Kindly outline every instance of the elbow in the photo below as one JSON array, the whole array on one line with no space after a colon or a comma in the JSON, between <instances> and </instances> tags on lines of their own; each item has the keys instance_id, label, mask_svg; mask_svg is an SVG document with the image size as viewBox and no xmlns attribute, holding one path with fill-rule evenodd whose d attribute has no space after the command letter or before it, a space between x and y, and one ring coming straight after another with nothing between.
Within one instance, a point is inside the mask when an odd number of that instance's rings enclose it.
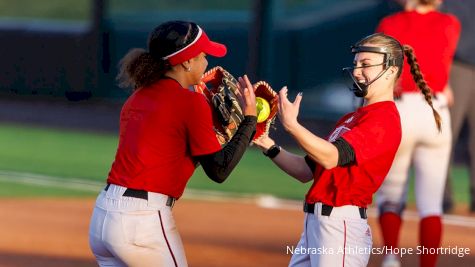
<instances>
[{"instance_id":1,"label":"elbow","mask_svg":"<svg viewBox=\"0 0 475 267\"><path fill-rule=\"evenodd\" d=\"M304 177L302 177L298 179L302 184L308 183L308 182L313 180L313 178L311 175L310 177L306 176Z\"/></svg>"},{"instance_id":2,"label":"elbow","mask_svg":"<svg viewBox=\"0 0 475 267\"><path fill-rule=\"evenodd\" d=\"M211 178L213 181L219 184L222 184L226 179L227 178L216 177L215 178Z\"/></svg>"},{"instance_id":3,"label":"elbow","mask_svg":"<svg viewBox=\"0 0 475 267\"><path fill-rule=\"evenodd\" d=\"M333 169L334 168L338 166L339 156L338 150L334 147L335 149L331 152L334 152L330 154L319 162L322 167L327 170Z\"/></svg>"},{"instance_id":4,"label":"elbow","mask_svg":"<svg viewBox=\"0 0 475 267\"><path fill-rule=\"evenodd\" d=\"M222 173L217 173L207 174L210 179L219 184L223 183L228 177L229 175L228 173L224 173L220 172Z\"/></svg>"},{"instance_id":5,"label":"elbow","mask_svg":"<svg viewBox=\"0 0 475 267\"><path fill-rule=\"evenodd\" d=\"M320 162L320 164L325 170L329 170L334 168L338 166L338 161L336 160L326 160L328 161L324 161Z\"/></svg>"}]
</instances>

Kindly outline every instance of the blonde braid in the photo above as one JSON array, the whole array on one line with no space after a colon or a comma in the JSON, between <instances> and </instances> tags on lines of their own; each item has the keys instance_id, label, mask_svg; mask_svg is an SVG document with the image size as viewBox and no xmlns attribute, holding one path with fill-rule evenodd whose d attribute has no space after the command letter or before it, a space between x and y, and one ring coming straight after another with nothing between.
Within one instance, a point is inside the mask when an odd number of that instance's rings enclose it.
<instances>
[{"instance_id":1,"label":"blonde braid","mask_svg":"<svg viewBox=\"0 0 475 267\"><path fill-rule=\"evenodd\" d=\"M420 70L420 68L415 55L412 47L408 45L403 45L405 56L406 54L408 64L410 65L410 71L418 87L424 96L426 101L432 109L434 118L439 132L441 131L441 126L442 120L438 112L434 108L433 106L431 88L427 84Z\"/></svg>"}]
</instances>

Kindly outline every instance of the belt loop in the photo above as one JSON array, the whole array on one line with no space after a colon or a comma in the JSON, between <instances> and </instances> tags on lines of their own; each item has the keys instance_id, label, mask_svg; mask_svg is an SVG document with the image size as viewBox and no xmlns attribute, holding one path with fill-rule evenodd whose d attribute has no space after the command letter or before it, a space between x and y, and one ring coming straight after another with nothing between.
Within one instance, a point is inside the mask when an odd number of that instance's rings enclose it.
<instances>
[{"instance_id":1,"label":"belt loop","mask_svg":"<svg viewBox=\"0 0 475 267\"><path fill-rule=\"evenodd\" d=\"M333 206L325 205L327 204L322 204L321 207L322 208L321 213L322 216L330 216L333 209Z\"/></svg>"},{"instance_id":2,"label":"belt loop","mask_svg":"<svg viewBox=\"0 0 475 267\"><path fill-rule=\"evenodd\" d=\"M360 206L359 210L360 216L362 219L367 219L367 211L366 213L367 209L365 208L361 208Z\"/></svg>"},{"instance_id":3,"label":"belt loop","mask_svg":"<svg viewBox=\"0 0 475 267\"><path fill-rule=\"evenodd\" d=\"M172 197L168 197L167 201L166 206L170 206L168 207L173 208L174 205L176 201L176 199Z\"/></svg>"}]
</instances>

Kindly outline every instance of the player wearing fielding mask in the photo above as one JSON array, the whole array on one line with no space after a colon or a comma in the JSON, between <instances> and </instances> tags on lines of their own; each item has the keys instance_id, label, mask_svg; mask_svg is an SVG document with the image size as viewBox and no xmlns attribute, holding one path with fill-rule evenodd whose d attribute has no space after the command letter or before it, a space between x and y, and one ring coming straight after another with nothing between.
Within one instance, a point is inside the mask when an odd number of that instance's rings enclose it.
<instances>
[{"instance_id":1,"label":"player wearing fielding mask","mask_svg":"<svg viewBox=\"0 0 475 267\"><path fill-rule=\"evenodd\" d=\"M211 179L217 182L223 182L240 160L251 139L256 126L256 105L253 87L246 76L239 79L239 90L237 94L245 117L236 133L228 143L221 147L213 129L211 108L201 93L190 91L188 87L198 84L208 65L206 55L221 57L226 54L226 46L210 41L204 31L196 23L180 21L171 21L159 25L149 34L148 51L137 49L132 50L120 61L120 72L118 77L122 85L135 88L134 92L127 100L122 109L120 119L120 132L118 149L107 180L107 185L98 196L91 220L89 234L90 246L100 266L187 266L184 249L172 215L172 208L176 199L180 198L190 177L199 163Z\"/></svg>"},{"instance_id":2,"label":"player wearing fielding mask","mask_svg":"<svg viewBox=\"0 0 475 267\"><path fill-rule=\"evenodd\" d=\"M302 94L298 95L293 103L288 100L286 86L279 93L279 118L286 130L298 143L307 155L304 157L293 154L281 148L268 135L254 141L276 165L292 177L304 183L314 181L305 198L304 208L305 214L304 230L297 247L308 250L326 248L330 253L294 253L288 266L298 267L313 267L338 266L353 267L366 266L369 260L372 244L372 234L367 222L366 207L371 204L373 195L380 186L389 170L401 140L401 127L399 114L393 99L393 90L401 74L404 58L403 46L392 37L382 34L375 34L363 38L351 48L355 55L354 66L346 69L354 81L352 90L356 96L364 99L363 106L341 118L328 138L324 139L315 135L302 126L297 121ZM362 251L354 249L367 249Z\"/></svg>"},{"instance_id":3,"label":"player wearing fielding mask","mask_svg":"<svg viewBox=\"0 0 475 267\"><path fill-rule=\"evenodd\" d=\"M453 95L448 83L449 73L459 37L461 28L458 19L454 16L436 11L442 0L406 0L406 10L386 17L381 21L376 31L391 35L403 44L411 46L413 49L404 49L407 59L396 94L398 98L396 104L400 113L403 132L401 143L390 171L376 197L379 213L379 219L385 246L397 249L401 222L401 216L405 206L408 188L409 168L413 163L415 172L415 191L416 203L420 218L420 245L427 249L437 248L441 245L442 227L441 217L443 195L450 155L451 143L450 115L448 107L453 101ZM420 267L435 267L438 254L422 253L420 257ZM401 267L399 256L390 254L384 257L383 267ZM430 103L431 108L427 107L426 102ZM412 55L417 54L417 61ZM436 117L436 125L432 120Z\"/></svg>"}]
</instances>

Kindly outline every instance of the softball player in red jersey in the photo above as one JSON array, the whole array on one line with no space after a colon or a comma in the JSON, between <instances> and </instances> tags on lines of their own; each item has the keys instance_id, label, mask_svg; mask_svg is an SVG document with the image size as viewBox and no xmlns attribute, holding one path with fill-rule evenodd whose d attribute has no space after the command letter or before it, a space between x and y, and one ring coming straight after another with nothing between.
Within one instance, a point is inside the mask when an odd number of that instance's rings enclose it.
<instances>
[{"instance_id":1,"label":"softball player in red jersey","mask_svg":"<svg viewBox=\"0 0 475 267\"><path fill-rule=\"evenodd\" d=\"M440 0L415 0L407 2L407 10L384 18L378 26L377 31L390 35L397 39L403 44L411 45L416 56L422 72L427 83L421 83L419 78L414 83L408 65L414 63L411 50L406 50L407 62L404 67L399 86L396 90L399 97L396 104L400 113L403 132L401 144L387 178L376 195L376 200L380 213L380 224L384 240L385 246L397 248L401 222L401 215L405 207L407 194L409 167L413 162L415 171L415 192L417 209L421 218L420 223L420 245L426 248L438 248L441 242L442 228L441 220L443 195L448 165L450 158L451 141L450 116L448 106L452 101L452 93L448 85L449 73L461 28L459 21L452 15L442 13L437 11ZM434 111L426 106L426 99L431 95L435 95L434 107L440 114L443 124L437 128L432 119ZM437 254L421 253L420 267L432 267L436 265ZM392 254L386 256L383 262L383 267L400 267L400 257ZM424 87L423 94L419 92L418 87Z\"/></svg>"},{"instance_id":2,"label":"softball player in red jersey","mask_svg":"<svg viewBox=\"0 0 475 267\"><path fill-rule=\"evenodd\" d=\"M315 267L338 266L352 267L367 266L372 249L372 234L367 222L366 207L371 204L373 195L381 185L390 168L401 140L401 127L399 114L393 99L393 90L401 72L404 59L403 48L397 40L384 34L374 34L360 40L351 50L355 54L354 67L346 68L354 82L353 91L357 97L364 97L364 105L356 110L340 119L327 139L323 139L314 135L298 123L297 119L302 95L298 95L293 103L287 99L287 90L285 86L279 93L279 117L287 132L294 138L307 154L304 158L281 149L268 135L254 141L276 165L288 174L298 180L305 183L313 180L313 184L306 196L304 205L305 217L303 233L288 266L300 267L307 266Z\"/></svg>"},{"instance_id":3,"label":"softball player in red jersey","mask_svg":"<svg viewBox=\"0 0 475 267\"><path fill-rule=\"evenodd\" d=\"M222 148L218 142L212 124L212 112L203 95L189 90L190 86L198 83L207 66L206 54L220 57L226 54L226 46L210 41L203 30L193 22L173 21L161 24L150 34L147 51L140 49L131 50L121 61L121 68L118 78L122 81L122 85L131 86L135 89L122 108L120 119L120 132L118 150L107 180L108 184L98 197L91 220L89 234L90 246L100 266L187 266L184 250L171 211L173 204L182 194L189 179L199 162L209 177L217 182L223 182L241 158L252 137L256 124L256 106L253 88L246 76L240 79L240 90L237 94L241 102L245 117L238 130L231 140Z\"/></svg>"}]
</instances>

